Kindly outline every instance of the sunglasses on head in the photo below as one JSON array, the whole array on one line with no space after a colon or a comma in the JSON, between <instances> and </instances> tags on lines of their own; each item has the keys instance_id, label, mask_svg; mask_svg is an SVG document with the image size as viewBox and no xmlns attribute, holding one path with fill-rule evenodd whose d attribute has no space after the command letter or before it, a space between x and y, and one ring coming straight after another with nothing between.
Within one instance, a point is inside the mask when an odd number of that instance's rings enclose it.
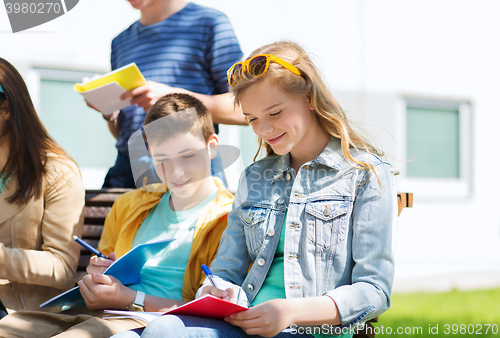
<instances>
[{"instance_id":1,"label":"sunglasses on head","mask_svg":"<svg viewBox=\"0 0 500 338\"><path fill-rule=\"evenodd\" d=\"M228 82L230 86L235 86L243 77L245 71L252 77L258 77L266 73L269 67L270 62L272 61L280 65L295 74L301 76L301 73L298 68L283 60L271 54L260 54L242 62L235 63L227 72L228 78Z\"/></svg>"}]
</instances>

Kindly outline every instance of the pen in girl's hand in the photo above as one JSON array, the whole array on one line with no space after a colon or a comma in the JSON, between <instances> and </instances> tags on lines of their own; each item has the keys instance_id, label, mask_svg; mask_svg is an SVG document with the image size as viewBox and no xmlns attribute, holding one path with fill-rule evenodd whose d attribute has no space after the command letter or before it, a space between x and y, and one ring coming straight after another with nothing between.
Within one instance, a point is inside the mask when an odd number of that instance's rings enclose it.
<instances>
[{"instance_id":1,"label":"pen in girl's hand","mask_svg":"<svg viewBox=\"0 0 500 338\"><path fill-rule=\"evenodd\" d=\"M214 287L218 288L215 283L214 278L213 280L213 275L211 271L206 264L202 264L202 269L209 280Z\"/></svg>"},{"instance_id":2,"label":"pen in girl's hand","mask_svg":"<svg viewBox=\"0 0 500 338\"><path fill-rule=\"evenodd\" d=\"M88 250L96 256L108 259L110 258L107 257L96 249L75 235L74 234L73 238L75 241Z\"/></svg>"}]
</instances>

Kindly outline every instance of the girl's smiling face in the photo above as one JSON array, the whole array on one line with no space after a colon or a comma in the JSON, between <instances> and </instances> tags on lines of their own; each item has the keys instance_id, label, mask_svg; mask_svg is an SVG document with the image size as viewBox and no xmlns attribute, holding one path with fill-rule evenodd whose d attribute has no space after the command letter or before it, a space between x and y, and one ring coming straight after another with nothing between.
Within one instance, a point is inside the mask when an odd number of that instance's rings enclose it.
<instances>
[{"instance_id":1,"label":"girl's smiling face","mask_svg":"<svg viewBox=\"0 0 500 338\"><path fill-rule=\"evenodd\" d=\"M309 160L307 155L316 152L315 140L323 140L326 133L319 123L313 107L307 94L293 95L286 93L278 86L269 84L268 81L261 81L252 85L241 94L240 102L244 115L256 134L272 147L273 151L279 155L290 153L293 160L300 165ZM327 144L322 144L322 149Z\"/></svg>"}]
</instances>

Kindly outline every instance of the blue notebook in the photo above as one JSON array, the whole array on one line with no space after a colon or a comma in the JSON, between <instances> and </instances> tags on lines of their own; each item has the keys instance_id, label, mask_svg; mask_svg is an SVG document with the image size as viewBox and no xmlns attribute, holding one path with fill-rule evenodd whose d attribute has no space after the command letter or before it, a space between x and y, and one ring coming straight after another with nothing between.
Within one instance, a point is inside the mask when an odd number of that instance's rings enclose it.
<instances>
[{"instance_id":1,"label":"blue notebook","mask_svg":"<svg viewBox=\"0 0 500 338\"><path fill-rule=\"evenodd\" d=\"M110 275L116 278L124 285L128 285L138 283L140 280L140 271L146 262L162 250L174 240L172 239L146 243L139 245L115 261L104 273L106 275ZM79 285L69 290L56 296L41 304L39 308L63 306L62 311L78 306L86 305L79 290Z\"/></svg>"}]
</instances>

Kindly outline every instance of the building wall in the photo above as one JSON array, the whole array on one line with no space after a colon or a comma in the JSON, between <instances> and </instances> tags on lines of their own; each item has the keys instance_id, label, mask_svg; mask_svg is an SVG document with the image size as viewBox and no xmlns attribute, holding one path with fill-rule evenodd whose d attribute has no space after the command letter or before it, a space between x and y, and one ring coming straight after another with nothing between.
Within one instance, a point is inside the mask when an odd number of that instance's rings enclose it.
<instances>
[{"instance_id":1,"label":"building wall","mask_svg":"<svg viewBox=\"0 0 500 338\"><path fill-rule=\"evenodd\" d=\"M402 1L392 0L370 1L308 1L305 7L303 1L254 1L243 10L229 1L204 1L223 9L232 20L246 54L260 45L283 38L297 41L317 56L316 60L332 90L346 111L367 131L374 136L375 143L382 146L397 170L401 170L408 159L403 157L404 141L401 137L398 108L401 97L409 96L446 100L463 100L471 103L471 191L465 196L457 196L447 190L434 192L440 196L436 198L415 194L413 208L404 210L399 219L396 254L396 288L406 290L405 285L425 289L434 282L442 288L462 287L461 280L468 279L467 286L483 286L500 285L498 274L500 267L500 214L496 206L500 201L496 193L500 187L500 183L488 174L498 163L492 150L493 136L500 122L499 108L494 104L500 73L498 63L500 52L495 43L500 24L495 15L500 8L500 3L493 1ZM400 190L405 191L405 180L397 177ZM422 285L407 282L412 280L422 281Z\"/></svg>"},{"instance_id":2,"label":"building wall","mask_svg":"<svg viewBox=\"0 0 500 338\"><path fill-rule=\"evenodd\" d=\"M413 209L404 210L399 219L396 254L397 261L396 286L405 280L426 277L428 282L440 274L448 287L459 284L464 275L470 276L477 287L500 270L500 220L498 191L500 184L493 173L498 161L495 156L494 137L500 118L495 100L498 89L500 51L496 42L500 24L495 16L500 9L500 3L494 0L464 1L451 0L433 1L408 1L386 0L373 1L313 0L308 1L288 0L237 2L230 0L200 0L196 3L222 10L230 18L245 54L264 44L281 39L290 39L298 42L311 52L331 89L348 114L373 136L376 144L385 149L396 169L400 170L405 167L404 146L399 119L401 97L410 96L448 100L463 100L471 103L471 167L470 190L465 196L455 196L446 189L438 189L439 198L415 193ZM103 72L109 70L109 50L111 38L137 18L139 14L121 0L86 0L81 2L71 12L51 22L23 33L9 34L6 13L0 11L0 55L13 62L29 80L31 66ZM221 140L243 147L245 155L231 175L236 176L243 166L249 164L256 148L253 135L248 128L223 126ZM37 100L36 75L29 88ZM400 190L406 189L404 177L397 177ZM482 278L474 278L480 269Z\"/></svg>"}]
</instances>

